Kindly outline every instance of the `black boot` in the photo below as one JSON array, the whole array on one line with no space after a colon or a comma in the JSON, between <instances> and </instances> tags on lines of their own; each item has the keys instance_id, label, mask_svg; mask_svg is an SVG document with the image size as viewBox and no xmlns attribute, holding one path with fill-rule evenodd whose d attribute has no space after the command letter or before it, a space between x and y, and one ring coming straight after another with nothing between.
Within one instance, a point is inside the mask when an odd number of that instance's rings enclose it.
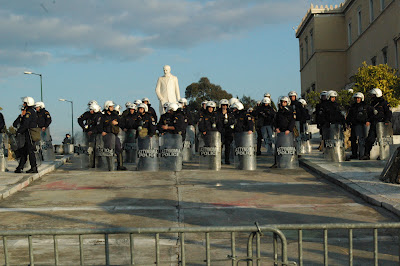
<instances>
[{"instance_id":1,"label":"black boot","mask_svg":"<svg viewBox=\"0 0 400 266\"><path fill-rule=\"evenodd\" d=\"M38 173L37 167L32 167L32 168L26 171L26 173Z\"/></svg>"},{"instance_id":2,"label":"black boot","mask_svg":"<svg viewBox=\"0 0 400 266\"><path fill-rule=\"evenodd\" d=\"M122 171L128 170L127 169L127 168L123 166L123 160L122 155L121 153L117 155L117 170Z\"/></svg>"},{"instance_id":3,"label":"black boot","mask_svg":"<svg viewBox=\"0 0 400 266\"><path fill-rule=\"evenodd\" d=\"M15 173L22 173L23 172L22 169L17 167L14 172Z\"/></svg>"}]
</instances>

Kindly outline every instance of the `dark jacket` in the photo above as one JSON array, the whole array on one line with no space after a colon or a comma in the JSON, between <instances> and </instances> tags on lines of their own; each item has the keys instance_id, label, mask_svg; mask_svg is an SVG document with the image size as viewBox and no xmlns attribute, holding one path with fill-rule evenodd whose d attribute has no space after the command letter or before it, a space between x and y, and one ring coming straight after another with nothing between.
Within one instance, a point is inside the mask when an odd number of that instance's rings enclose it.
<instances>
[{"instance_id":1,"label":"dark jacket","mask_svg":"<svg viewBox=\"0 0 400 266\"><path fill-rule=\"evenodd\" d=\"M297 121L305 122L306 121L305 116L305 111L303 106L297 99L294 101L292 101L290 107L292 108L295 119Z\"/></svg>"},{"instance_id":2,"label":"dark jacket","mask_svg":"<svg viewBox=\"0 0 400 266\"><path fill-rule=\"evenodd\" d=\"M137 114L137 112L136 112L132 114L129 112L127 113L121 117L122 126L121 128L130 130L131 129L135 129L135 121Z\"/></svg>"},{"instance_id":3,"label":"dark jacket","mask_svg":"<svg viewBox=\"0 0 400 266\"><path fill-rule=\"evenodd\" d=\"M370 108L365 102L362 102L358 103L354 103L350 106L346 120L347 125L363 125L367 123L365 122L370 122L370 119L369 114L371 113Z\"/></svg>"},{"instance_id":4,"label":"dark jacket","mask_svg":"<svg viewBox=\"0 0 400 266\"><path fill-rule=\"evenodd\" d=\"M215 112L211 112L211 113L207 111L208 112L204 112L202 116L200 118L198 127L200 132L202 132L219 131L221 134L223 130L223 127L222 122L219 115Z\"/></svg>"},{"instance_id":5,"label":"dark jacket","mask_svg":"<svg viewBox=\"0 0 400 266\"><path fill-rule=\"evenodd\" d=\"M37 116L36 111L32 108L34 107L26 107L26 113L24 116L20 115L19 115L15 121L14 120L13 126L17 128L17 133L21 134L29 132L28 131L28 129L33 128L37 128Z\"/></svg>"},{"instance_id":6,"label":"dark jacket","mask_svg":"<svg viewBox=\"0 0 400 266\"><path fill-rule=\"evenodd\" d=\"M326 104L329 102L326 100L321 100L316 106L315 114L317 115L315 116L317 127L319 128L323 127L321 126L326 123L326 120L324 114L326 106Z\"/></svg>"},{"instance_id":7,"label":"dark jacket","mask_svg":"<svg viewBox=\"0 0 400 266\"><path fill-rule=\"evenodd\" d=\"M78 119L78 123L85 133L86 132L88 131L88 125L90 124L93 117L93 114L90 113L90 111L87 111L81 115Z\"/></svg>"},{"instance_id":8,"label":"dark jacket","mask_svg":"<svg viewBox=\"0 0 400 266\"><path fill-rule=\"evenodd\" d=\"M0 132L6 132L6 126L3 114L1 112L0 114Z\"/></svg>"},{"instance_id":9,"label":"dark jacket","mask_svg":"<svg viewBox=\"0 0 400 266\"><path fill-rule=\"evenodd\" d=\"M38 120L38 122L37 123L39 128L44 128L42 127L48 128L52 121L52 119L50 113L45 109L39 109L41 110L37 112Z\"/></svg>"},{"instance_id":10,"label":"dark jacket","mask_svg":"<svg viewBox=\"0 0 400 266\"><path fill-rule=\"evenodd\" d=\"M324 118L325 122L324 125L326 126L330 124L340 124L344 125L345 123L345 118L343 114L344 110L339 103L330 101L329 101L325 104L324 113Z\"/></svg>"},{"instance_id":11,"label":"dark jacket","mask_svg":"<svg viewBox=\"0 0 400 266\"><path fill-rule=\"evenodd\" d=\"M189 108L185 107L183 109L183 113L185 117L187 120L187 124L190 125L194 125L193 117L191 113L188 109Z\"/></svg>"},{"instance_id":12,"label":"dark jacket","mask_svg":"<svg viewBox=\"0 0 400 266\"><path fill-rule=\"evenodd\" d=\"M282 132L288 130L292 133L295 125L295 120L293 110L289 107L285 107L279 106L279 109L276 115L274 124L275 128L279 129Z\"/></svg>"},{"instance_id":13,"label":"dark jacket","mask_svg":"<svg viewBox=\"0 0 400 266\"><path fill-rule=\"evenodd\" d=\"M276 113L276 112L271 105L266 106L263 104L256 108L255 113L256 120L256 124L257 128L262 128L260 127L266 126L273 125Z\"/></svg>"},{"instance_id":14,"label":"dark jacket","mask_svg":"<svg viewBox=\"0 0 400 266\"><path fill-rule=\"evenodd\" d=\"M160 133L165 133L178 134L185 135L186 130L185 123L185 119L182 113L180 112L175 112L173 113L167 113L163 114L160 118L160 120L157 126ZM163 125L173 126L175 128L172 130L164 130L160 127Z\"/></svg>"},{"instance_id":15,"label":"dark jacket","mask_svg":"<svg viewBox=\"0 0 400 266\"><path fill-rule=\"evenodd\" d=\"M156 122L158 118L156 112L152 106L151 108L151 104L146 105L148 106L148 111L147 113L151 114L154 118L154 119Z\"/></svg>"},{"instance_id":16,"label":"dark jacket","mask_svg":"<svg viewBox=\"0 0 400 266\"><path fill-rule=\"evenodd\" d=\"M253 131L254 127L254 123L252 118L250 114L245 110L239 110L233 113L235 117L235 124L234 131L236 132L240 132Z\"/></svg>"},{"instance_id":17,"label":"dark jacket","mask_svg":"<svg viewBox=\"0 0 400 266\"><path fill-rule=\"evenodd\" d=\"M234 133L235 117L233 113L228 111L227 112L226 114L223 114L221 109L217 111L217 113L219 116L222 123L223 131L222 133L225 135L228 134L232 134Z\"/></svg>"},{"instance_id":18,"label":"dark jacket","mask_svg":"<svg viewBox=\"0 0 400 266\"><path fill-rule=\"evenodd\" d=\"M390 106L386 100L385 100L381 97L372 99L370 112L371 122L376 123L380 122L384 122L386 123L391 122L392 117L392 113L390 109Z\"/></svg>"},{"instance_id":19,"label":"dark jacket","mask_svg":"<svg viewBox=\"0 0 400 266\"><path fill-rule=\"evenodd\" d=\"M134 129L139 130L140 130L143 128L147 128L148 132L147 135L151 137L155 134L156 130L156 122L153 115L149 113L139 114L141 113L136 113L135 117L134 118Z\"/></svg>"},{"instance_id":20,"label":"dark jacket","mask_svg":"<svg viewBox=\"0 0 400 266\"><path fill-rule=\"evenodd\" d=\"M113 112L105 111L103 115L102 116L100 124L100 129L102 129L102 132L111 133L118 135L120 128L120 118L118 112L114 111ZM115 120L119 123L116 125L112 125L112 121L114 121Z\"/></svg>"}]
</instances>

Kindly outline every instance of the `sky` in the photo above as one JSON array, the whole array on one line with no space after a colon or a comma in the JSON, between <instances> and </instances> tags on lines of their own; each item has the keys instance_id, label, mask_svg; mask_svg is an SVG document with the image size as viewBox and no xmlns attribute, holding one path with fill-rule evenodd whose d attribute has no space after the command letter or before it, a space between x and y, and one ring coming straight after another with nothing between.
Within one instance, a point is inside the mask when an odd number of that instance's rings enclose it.
<instances>
[{"instance_id":1,"label":"sky","mask_svg":"<svg viewBox=\"0 0 400 266\"><path fill-rule=\"evenodd\" d=\"M212 1L200 0L34 0L18 1L0 0L0 105L8 127L18 117L21 97L30 96L40 102L40 77L36 75L25 75L25 70L42 75L43 100L53 119L50 129L55 144L60 143L66 134L71 132L71 125L73 120L75 133L81 131L76 120L86 110L89 100L97 100L101 106L107 100L112 100L124 108L126 102L148 97L153 107L158 111L158 103L155 88L158 77L163 75L163 65L170 65L172 74L178 77L181 96L183 97L187 86L205 77L235 96L249 96L260 101L264 93L269 92L273 100L295 89L300 95L299 49L294 29L298 26L311 4L334 5L343 1L335 0L216 0ZM58 101L60 98L73 101L74 108L72 116L70 103Z\"/></svg>"}]
</instances>

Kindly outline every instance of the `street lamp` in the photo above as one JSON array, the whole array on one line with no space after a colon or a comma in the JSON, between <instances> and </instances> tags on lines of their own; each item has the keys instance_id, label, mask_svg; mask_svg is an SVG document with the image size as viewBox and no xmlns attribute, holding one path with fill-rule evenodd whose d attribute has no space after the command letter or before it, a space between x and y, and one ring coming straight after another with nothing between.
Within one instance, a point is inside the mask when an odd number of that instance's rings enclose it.
<instances>
[{"instance_id":1,"label":"street lamp","mask_svg":"<svg viewBox=\"0 0 400 266\"><path fill-rule=\"evenodd\" d=\"M35 73L27 71L25 71L24 74L35 75L40 76L41 92L41 100L43 103L43 99L42 84L42 74Z\"/></svg>"},{"instance_id":2,"label":"street lamp","mask_svg":"<svg viewBox=\"0 0 400 266\"><path fill-rule=\"evenodd\" d=\"M71 108L72 114L71 118L72 134L72 144L74 144L74 125L73 127L74 122L73 107L73 101L68 100L64 99L59 99L59 101L68 102L72 103L71 104Z\"/></svg>"}]
</instances>

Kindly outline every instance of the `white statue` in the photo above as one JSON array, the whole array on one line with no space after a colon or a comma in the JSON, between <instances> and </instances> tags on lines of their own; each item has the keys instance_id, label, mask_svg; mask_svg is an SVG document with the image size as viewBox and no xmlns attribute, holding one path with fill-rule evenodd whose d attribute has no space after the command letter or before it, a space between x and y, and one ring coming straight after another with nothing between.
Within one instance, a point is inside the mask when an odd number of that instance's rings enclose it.
<instances>
[{"instance_id":1,"label":"white statue","mask_svg":"<svg viewBox=\"0 0 400 266\"><path fill-rule=\"evenodd\" d=\"M160 115L164 113L163 107L164 103L169 102L173 103L177 102L180 98L180 94L178 82L178 78L170 73L171 69L172 68L168 65L163 66L164 73L165 75L158 78L157 84L155 90L158 98L160 102L159 111L160 109Z\"/></svg>"}]
</instances>

